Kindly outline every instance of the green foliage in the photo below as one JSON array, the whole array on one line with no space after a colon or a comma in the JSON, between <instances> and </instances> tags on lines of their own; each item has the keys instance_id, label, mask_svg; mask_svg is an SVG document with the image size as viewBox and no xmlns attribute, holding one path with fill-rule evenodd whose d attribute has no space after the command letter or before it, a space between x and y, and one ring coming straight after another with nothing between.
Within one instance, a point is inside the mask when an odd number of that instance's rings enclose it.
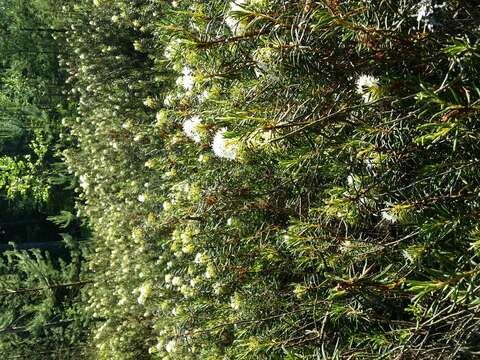
<instances>
[{"instance_id":1,"label":"green foliage","mask_svg":"<svg viewBox=\"0 0 480 360\"><path fill-rule=\"evenodd\" d=\"M66 31L57 27L58 2L48 0L1 0L0 5L0 233L1 262L0 267L0 305L2 309L0 333L0 352L9 358L51 359L70 359L85 355L83 342L88 332L90 320L84 316L80 288L89 282L81 279L82 265L81 246L74 239L82 238L82 231L74 216L74 196L72 184L75 180L60 160L60 151L65 147L60 120L62 114L71 113L64 94L65 86L65 73L59 67L57 56L61 51L60 44L54 40L55 34ZM68 239L68 250L60 241L59 228L47 220L48 215L65 232L64 237ZM14 247L31 250L5 251Z\"/></svg>"},{"instance_id":2,"label":"green foliage","mask_svg":"<svg viewBox=\"0 0 480 360\"><path fill-rule=\"evenodd\" d=\"M67 264L62 259L54 261L48 254L44 254L37 250L23 251L16 250L3 253L4 258L0 267L0 304L2 311L0 334L0 348L4 354L9 354L13 358L24 358L41 359L45 357L67 359L82 353L82 349L78 347L85 337L85 330L82 324L85 320L79 311L78 289L86 283L78 279L77 266L78 259Z\"/></svg>"},{"instance_id":3,"label":"green foliage","mask_svg":"<svg viewBox=\"0 0 480 360\"><path fill-rule=\"evenodd\" d=\"M477 4L461 1L292 1L148 1L67 1L63 10L65 32L57 35L66 46L59 62L69 71L69 101L76 104L76 112L63 120L69 131L64 140L71 146L62 153L70 171L78 177L78 216L88 218L95 235L94 245L86 255L90 269L99 275L86 291L91 300L86 310L91 317L107 319L94 329L92 356L97 359L327 359L336 358L473 359L478 353L478 291L479 133L478 46L480 13Z\"/></svg>"}]
</instances>

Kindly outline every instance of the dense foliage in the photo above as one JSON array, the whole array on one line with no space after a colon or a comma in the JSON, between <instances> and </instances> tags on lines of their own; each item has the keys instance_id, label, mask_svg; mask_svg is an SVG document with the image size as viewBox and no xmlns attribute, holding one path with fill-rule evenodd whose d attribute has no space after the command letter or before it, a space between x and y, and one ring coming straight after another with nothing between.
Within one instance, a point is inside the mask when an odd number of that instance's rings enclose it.
<instances>
[{"instance_id":1,"label":"dense foliage","mask_svg":"<svg viewBox=\"0 0 480 360\"><path fill-rule=\"evenodd\" d=\"M77 216L88 219L93 233L93 246L84 249L89 283L83 287L83 295L90 300L81 313L92 325L87 357L98 359L475 359L480 353L480 271L479 132L480 5L464 0L339 1L333 0L237 0L232 2L189 0L66 0L54 24L63 30L54 33L63 50L58 62L69 73L61 139L67 170L78 178Z\"/></svg>"},{"instance_id":2,"label":"dense foliage","mask_svg":"<svg viewBox=\"0 0 480 360\"><path fill-rule=\"evenodd\" d=\"M0 244L0 352L5 358L14 359L78 358L88 347L83 342L88 333L90 319L84 317L80 288L89 281L83 279L81 247L77 240L85 236L85 229L81 227L74 214L75 180L61 161L61 152L65 146L62 140L60 119L69 111L64 91L65 71L60 69L57 58L62 49L61 44L54 39L55 34L65 32L55 20L58 14L54 6L56 1L38 0L1 0L0 6Z\"/></svg>"},{"instance_id":3,"label":"dense foliage","mask_svg":"<svg viewBox=\"0 0 480 360\"><path fill-rule=\"evenodd\" d=\"M87 335L89 320L82 315L83 311L78 300L79 290L86 282L80 281L79 266L80 258L77 256L69 262L53 259L48 255L43 254L39 248L31 251L10 251L2 253L5 258L0 265L0 304L2 311L0 318L0 351L11 358L34 359L65 359L76 358L85 354L86 346L82 343Z\"/></svg>"}]
</instances>

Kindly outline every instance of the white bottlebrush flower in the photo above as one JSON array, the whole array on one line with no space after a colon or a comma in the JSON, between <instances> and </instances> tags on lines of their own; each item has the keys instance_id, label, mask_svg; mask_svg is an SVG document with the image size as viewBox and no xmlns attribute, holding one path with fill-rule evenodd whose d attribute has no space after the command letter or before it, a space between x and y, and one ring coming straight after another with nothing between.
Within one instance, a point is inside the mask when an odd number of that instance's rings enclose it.
<instances>
[{"instance_id":1,"label":"white bottlebrush flower","mask_svg":"<svg viewBox=\"0 0 480 360\"><path fill-rule=\"evenodd\" d=\"M224 290L224 286L219 282L217 282L212 285L213 290L216 295L220 295L222 294Z\"/></svg>"},{"instance_id":2,"label":"white bottlebrush flower","mask_svg":"<svg viewBox=\"0 0 480 360\"><path fill-rule=\"evenodd\" d=\"M138 290L138 291L140 294L137 300L138 303L143 305L148 297L149 297L152 291L152 287L150 283L145 283L147 284L143 284Z\"/></svg>"},{"instance_id":3,"label":"white bottlebrush flower","mask_svg":"<svg viewBox=\"0 0 480 360\"><path fill-rule=\"evenodd\" d=\"M238 145L236 140L232 139L228 139L224 137L224 133L228 130L225 128L223 128L217 132L214 137L212 147L215 155L222 158L226 158L231 160L235 160L237 156L238 149Z\"/></svg>"},{"instance_id":4,"label":"white bottlebrush flower","mask_svg":"<svg viewBox=\"0 0 480 360\"><path fill-rule=\"evenodd\" d=\"M357 88L357 94L362 95L363 101L367 103L372 102L375 98L379 88L380 80L372 75L360 75L356 82Z\"/></svg>"},{"instance_id":5,"label":"white bottlebrush flower","mask_svg":"<svg viewBox=\"0 0 480 360\"><path fill-rule=\"evenodd\" d=\"M193 244L189 244L182 246L182 249L181 249L183 253L187 254L191 254L194 250L195 248Z\"/></svg>"},{"instance_id":6,"label":"white bottlebrush flower","mask_svg":"<svg viewBox=\"0 0 480 360\"><path fill-rule=\"evenodd\" d=\"M164 53L165 58L166 58L171 61L174 57L178 50L181 44L181 40L179 39L174 39L170 41L165 48Z\"/></svg>"},{"instance_id":7,"label":"white bottlebrush flower","mask_svg":"<svg viewBox=\"0 0 480 360\"><path fill-rule=\"evenodd\" d=\"M84 174L79 177L80 186L85 190L89 187L89 183L87 175Z\"/></svg>"},{"instance_id":8,"label":"white bottlebrush flower","mask_svg":"<svg viewBox=\"0 0 480 360\"><path fill-rule=\"evenodd\" d=\"M182 279L180 277L176 276L174 277L173 277L171 282L173 286L178 286L182 285Z\"/></svg>"},{"instance_id":9,"label":"white bottlebrush flower","mask_svg":"<svg viewBox=\"0 0 480 360\"><path fill-rule=\"evenodd\" d=\"M199 264L203 261L201 261L202 257L202 253L197 253L194 259L194 263Z\"/></svg>"},{"instance_id":10,"label":"white bottlebrush flower","mask_svg":"<svg viewBox=\"0 0 480 360\"><path fill-rule=\"evenodd\" d=\"M125 297L122 297L118 302L117 304L120 306L121 306L125 305L128 301L129 300Z\"/></svg>"},{"instance_id":11,"label":"white bottlebrush flower","mask_svg":"<svg viewBox=\"0 0 480 360\"><path fill-rule=\"evenodd\" d=\"M197 116L195 116L183 122L183 129L186 136L193 140L193 141L198 143L201 142L201 138L199 132L199 127L201 124L201 118Z\"/></svg>"},{"instance_id":12,"label":"white bottlebrush flower","mask_svg":"<svg viewBox=\"0 0 480 360\"><path fill-rule=\"evenodd\" d=\"M416 14L417 22L419 23L423 21L426 18L433 14L433 8L432 1L430 0L422 0L418 5L418 9Z\"/></svg>"},{"instance_id":13,"label":"white bottlebrush flower","mask_svg":"<svg viewBox=\"0 0 480 360\"><path fill-rule=\"evenodd\" d=\"M184 88L187 92L192 90L194 85L194 77L193 77L191 69L189 67L185 66L182 71L182 76L177 79L176 83Z\"/></svg>"},{"instance_id":14,"label":"white bottlebrush flower","mask_svg":"<svg viewBox=\"0 0 480 360\"><path fill-rule=\"evenodd\" d=\"M154 159L150 159L146 161L144 165L146 165L144 166L150 169L154 168L156 164L156 161Z\"/></svg>"},{"instance_id":15,"label":"white bottlebrush flower","mask_svg":"<svg viewBox=\"0 0 480 360\"><path fill-rule=\"evenodd\" d=\"M194 259L194 263L197 264L205 264L208 259L207 255L206 255L202 253L197 253Z\"/></svg>"},{"instance_id":16,"label":"white bottlebrush flower","mask_svg":"<svg viewBox=\"0 0 480 360\"><path fill-rule=\"evenodd\" d=\"M204 154L200 154L198 158L198 161L202 163L207 163L210 159L210 157L209 156Z\"/></svg>"},{"instance_id":17,"label":"white bottlebrush flower","mask_svg":"<svg viewBox=\"0 0 480 360\"><path fill-rule=\"evenodd\" d=\"M172 95L169 95L165 96L163 103L165 107L168 107L172 105L173 99Z\"/></svg>"},{"instance_id":18,"label":"white bottlebrush flower","mask_svg":"<svg viewBox=\"0 0 480 360\"><path fill-rule=\"evenodd\" d=\"M379 79L373 76L363 74L357 79L356 83L357 89L357 93L361 95L365 103L369 103L375 99L375 92L378 91L379 85Z\"/></svg>"},{"instance_id":19,"label":"white bottlebrush flower","mask_svg":"<svg viewBox=\"0 0 480 360\"><path fill-rule=\"evenodd\" d=\"M350 240L346 240L340 245L339 249L342 253L346 253L350 251L352 248L352 242Z\"/></svg>"},{"instance_id":20,"label":"white bottlebrush flower","mask_svg":"<svg viewBox=\"0 0 480 360\"><path fill-rule=\"evenodd\" d=\"M165 349L167 353L170 353L175 352L177 345L176 340L171 339L165 346Z\"/></svg>"},{"instance_id":21,"label":"white bottlebrush flower","mask_svg":"<svg viewBox=\"0 0 480 360\"><path fill-rule=\"evenodd\" d=\"M131 130L133 126L133 125L131 121L127 121L125 122L120 126L124 129L127 130Z\"/></svg>"}]
</instances>

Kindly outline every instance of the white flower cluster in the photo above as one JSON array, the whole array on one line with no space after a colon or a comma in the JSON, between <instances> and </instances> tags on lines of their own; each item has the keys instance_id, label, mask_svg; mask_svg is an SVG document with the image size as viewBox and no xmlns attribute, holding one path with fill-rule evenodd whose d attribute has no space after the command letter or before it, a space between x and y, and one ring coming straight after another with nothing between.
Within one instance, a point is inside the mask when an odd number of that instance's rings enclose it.
<instances>
[{"instance_id":1,"label":"white flower cluster","mask_svg":"<svg viewBox=\"0 0 480 360\"><path fill-rule=\"evenodd\" d=\"M201 253L197 253L195 257L194 262L196 264L203 264L207 263L208 259L208 256L205 254Z\"/></svg>"},{"instance_id":2,"label":"white flower cluster","mask_svg":"<svg viewBox=\"0 0 480 360\"><path fill-rule=\"evenodd\" d=\"M227 128L223 128L218 130L214 136L212 144L212 148L215 155L222 158L233 160L235 160L237 157L239 145L237 139L227 138L223 135L227 132ZM201 133L202 119L198 116L193 116L193 117L184 121L183 126L183 131L186 136L192 140L197 143L201 143Z\"/></svg>"},{"instance_id":3,"label":"white flower cluster","mask_svg":"<svg viewBox=\"0 0 480 360\"><path fill-rule=\"evenodd\" d=\"M237 140L225 138L224 135L227 130L226 128L223 128L217 132L214 137L212 147L213 151L216 156L227 159L234 160L237 158L238 148L239 146Z\"/></svg>"},{"instance_id":4,"label":"white flower cluster","mask_svg":"<svg viewBox=\"0 0 480 360\"><path fill-rule=\"evenodd\" d=\"M201 117L195 116L183 122L183 128L185 135L194 141L194 142L199 143L201 142L201 138L199 130L199 126L201 125L202 121Z\"/></svg>"},{"instance_id":5,"label":"white flower cluster","mask_svg":"<svg viewBox=\"0 0 480 360\"><path fill-rule=\"evenodd\" d=\"M192 90L194 86L194 77L192 73L192 70L187 66L185 66L182 70L182 76L178 78L176 83L184 88L184 90L188 92Z\"/></svg>"},{"instance_id":6,"label":"white flower cluster","mask_svg":"<svg viewBox=\"0 0 480 360\"><path fill-rule=\"evenodd\" d=\"M166 95L164 99L163 104L166 107L170 107L173 103L174 99L175 100L172 95L168 94L170 95ZM177 81L179 81L178 78ZM180 77L179 79L181 79Z\"/></svg>"},{"instance_id":7,"label":"white flower cluster","mask_svg":"<svg viewBox=\"0 0 480 360\"><path fill-rule=\"evenodd\" d=\"M79 178L80 187L84 189L85 190L87 190L90 184L89 185L88 176L85 174L81 174Z\"/></svg>"},{"instance_id":8,"label":"white flower cluster","mask_svg":"<svg viewBox=\"0 0 480 360\"><path fill-rule=\"evenodd\" d=\"M164 53L165 58L166 58L171 61L173 60L175 56L178 52L180 48L181 44L181 40L179 39L174 39L170 41L165 48Z\"/></svg>"},{"instance_id":9,"label":"white flower cluster","mask_svg":"<svg viewBox=\"0 0 480 360\"><path fill-rule=\"evenodd\" d=\"M137 299L138 304L143 305L144 305L148 297L151 295L152 291L152 286L150 283L146 283L141 286L133 291L134 294L139 294L138 298Z\"/></svg>"},{"instance_id":10,"label":"white flower cluster","mask_svg":"<svg viewBox=\"0 0 480 360\"><path fill-rule=\"evenodd\" d=\"M172 339L165 345L165 349L167 353L171 353L175 352L177 348L177 344L176 340Z\"/></svg>"},{"instance_id":11,"label":"white flower cluster","mask_svg":"<svg viewBox=\"0 0 480 360\"><path fill-rule=\"evenodd\" d=\"M357 89L357 93L361 95L365 103L369 103L376 99L375 92L378 92L379 86L379 79L373 76L363 74L357 79L356 83Z\"/></svg>"}]
</instances>

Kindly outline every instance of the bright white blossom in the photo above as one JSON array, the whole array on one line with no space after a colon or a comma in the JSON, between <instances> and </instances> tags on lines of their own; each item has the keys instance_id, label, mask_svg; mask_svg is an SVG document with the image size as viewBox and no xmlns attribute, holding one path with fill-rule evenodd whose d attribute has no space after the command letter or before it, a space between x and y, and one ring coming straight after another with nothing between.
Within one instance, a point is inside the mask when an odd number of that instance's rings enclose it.
<instances>
[{"instance_id":1,"label":"bright white blossom","mask_svg":"<svg viewBox=\"0 0 480 360\"><path fill-rule=\"evenodd\" d=\"M89 183L87 175L84 174L79 177L80 186L85 190L89 187Z\"/></svg>"},{"instance_id":2,"label":"bright white blossom","mask_svg":"<svg viewBox=\"0 0 480 360\"><path fill-rule=\"evenodd\" d=\"M134 49L137 51L141 51L143 48L142 44L139 40L135 40L133 43Z\"/></svg>"},{"instance_id":3,"label":"bright white blossom","mask_svg":"<svg viewBox=\"0 0 480 360\"><path fill-rule=\"evenodd\" d=\"M374 97L374 93L379 87L379 79L373 76L363 74L357 79L356 83L357 89L357 93L361 95L365 103L368 103L374 100L375 96Z\"/></svg>"},{"instance_id":4,"label":"bright white blossom","mask_svg":"<svg viewBox=\"0 0 480 360\"><path fill-rule=\"evenodd\" d=\"M146 299L150 296L152 291L152 287L150 283L145 283L147 284L143 284L138 290L138 291L140 294L138 298L137 297L137 302L142 305L145 304Z\"/></svg>"},{"instance_id":5,"label":"bright white blossom","mask_svg":"<svg viewBox=\"0 0 480 360\"><path fill-rule=\"evenodd\" d=\"M168 107L172 105L172 103L173 99L171 95L167 95L166 97L165 95L164 101L163 103L165 107Z\"/></svg>"},{"instance_id":6,"label":"bright white blossom","mask_svg":"<svg viewBox=\"0 0 480 360\"><path fill-rule=\"evenodd\" d=\"M180 286L182 283L182 279L180 277L176 276L174 277L173 277L171 282L173 286Z\"/></svg>"},{"instance_id":7,"label":"bright white blossom","mask_svg":"<svg viewBox=\"0 0 480 360\"><path fill-rule=\"evenodd\" d=\"M186 91L190 91L193 89L194 83L194 77L193 77L191 69L189 67L185 66L182 71L182 76L177 79L177 85L179 85L183 87Z\"/></svg>"},{"instance_id":8,"label":"bright white blossom","mask_svg":"<svg viewBox=\"0 0 480 360\"><path fill-rule=\"evenodd\" d=\"M166 352L171 353L175 351L177 346L176 340L171 339L166 345L165 348Z\"/></svg>"},{"instance_id":9,"label":"bright white blossom","mask_svg":"<svg viewBox=\"0 0 480 360\"><path fill-rule=\"evenodd\" d=\"M186 136L193 140L193 141L198 143L201 142L201 139L199 131L199 127L201 124L201 118L197 116L195 116L183 122L183 130Z\"/></svg>"},{"instance_id":10,"label":"bright white blossom","mask_svg":"<svg viewBox=\"0 0 480 360\"><path fill-rule=\"evenodd\" d=\"M183 253L188 254L192 253L195 249L194 245L192 244L187 244L181 247L183 248L181 249Z\"/></svg>"},{"instance_id":11,"label":"bright white blossom","mask_svg":"<svg viewBox=\"0 0 480 360\"><path fill-rule=\"evenodd\" d=\"M165 48L164 52L164 56L169 60L173 60L173 59L181 44L181 40L179 39L174 39L170 41Z\"/></svg>"},{"instance_id":12,"label":"bright white blossom","mask_svg":"<svg viewBox=\"0 0 480 360\"><path fill-rule=\"evenodd\" d=\"M232 160L236 160L238 149L238 145L236 140L232 139L228 139L223 136L228 129L224 128L216 132L214 137L212 147L214 152L216 156Z\"/></svg>"},{"instance_id":13,"label":"bright white blossom","mask_svg":"<svg viewBox=\"0 0 480 360\"><path fill-rule=\"evenodd\" d=\"M199 253L197 253L194 260L194 263L199 264L204 264L208 259L208 258L205 254Z\"/></svg>"}]
</instances>

